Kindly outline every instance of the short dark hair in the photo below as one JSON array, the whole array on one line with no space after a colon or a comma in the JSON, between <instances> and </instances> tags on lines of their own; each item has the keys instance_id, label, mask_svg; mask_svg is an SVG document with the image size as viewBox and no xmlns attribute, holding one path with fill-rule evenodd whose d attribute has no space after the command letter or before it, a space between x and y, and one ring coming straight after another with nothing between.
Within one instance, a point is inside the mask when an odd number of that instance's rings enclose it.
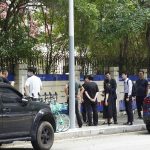
<instances>
[{"instance_id":1,"label":"short dark hair","mask_svg":"<svg viewBox=\"0 0 150 150\"><path fill-rule=\"evenodd\" d=\"M93 76L91 75L87 75L87 77L89 80L93 80Z\"/></svg>"},{"instance_id":2,"label":"short dark hair","mask_svg":"<svg viewBox=\"0 0 150 150\"><path fill-rule=\"evenodd\" d=\"M36 68L34 67L28 67L28 72L32 72L34 75L36 71Z\"/></svg>"},{"instance_id":3,"label":"short dark hair","mask_svg":"<svg viewBox=\"0 0 150 150\"><path fill-rule=\"evenodd\" d=\"M144 75L144 71L143 70L139 70L140 73L141 71Z\"/></svg>"},{"instance_id":4,"label":"short dark hair","mask_svg":"<svg viewBox=\"0 0 150 150\"><path fill-rule=\"evenodd\" d=\"M105 75L110 74L110 72L105 72Z\"/></svg>"},{"instance_id":5,"label":"short dark hair","mask_svg":"<svg viewBox=\"0 0 150 150\"><path fill-rule=\"evenodd\" d=\"M85 75L84 77L84 81L87 77L88 79L88 75Z\"/></svg>"},{"instance_id":6,"label":"short dark hair","mask_svg":"<svg viewBox=\"0 0 150 150\"><path fill-rule=\"evenodd\" d=\"M128 73L124 71L124 72L121 73L127 75L128 75Z\"/></svg>"},{"instance_id":7,"label":"short dark hair","mask_svg":"<svg viewBox=\"0 0 150 150\"><path fill-rule=\"evenodd\" d=\"M8 70L4 68L4 69L1 70L2 74L5 74L3 73L8 72Z\"/></svg>"},{"instance_id":8,"label":"short dark hair","mask_svg":"<svg viewBox=\"0 0 150 150\"><path fill-rule=\"evenodd\" d=\"M122 72L122 74L124 74L128 76L128 73L126 72Z\"/></svg>"}]
</instances>

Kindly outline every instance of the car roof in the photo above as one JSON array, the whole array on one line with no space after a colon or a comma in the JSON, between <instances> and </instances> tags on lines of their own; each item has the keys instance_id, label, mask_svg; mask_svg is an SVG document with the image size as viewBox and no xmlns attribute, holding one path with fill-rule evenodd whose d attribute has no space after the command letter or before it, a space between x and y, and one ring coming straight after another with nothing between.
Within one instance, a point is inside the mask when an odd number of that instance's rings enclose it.
<instances>
[{"instance_id":1,"label":"car roof","mask_svg":"<svg viewBox=\"0 0 150 150\"><path fill-rule=\"evenodd\" d=\"M7 83L1 82L0 83L0 88L5 88L3 87L9 88L16 92L22 96L23 96L18 90L11 85Z\"/></svg>"}]
</instances>

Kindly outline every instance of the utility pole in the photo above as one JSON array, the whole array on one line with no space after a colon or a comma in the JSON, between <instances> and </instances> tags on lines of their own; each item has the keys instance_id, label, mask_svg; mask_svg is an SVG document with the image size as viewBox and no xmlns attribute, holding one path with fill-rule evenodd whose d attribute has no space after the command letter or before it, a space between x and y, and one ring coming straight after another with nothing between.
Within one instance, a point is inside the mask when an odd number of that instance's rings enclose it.
<instances>
[{"instance_id":1,"label":"utility pole","mask_svg":"<svg viewBox=\"0 0 150 150\"><path fill-rule=\"evenodd\" d=\"M74 0L69 0L69 115L71 123L71 127L69 128L75 128L75 66L74 49Z\"/></svg>"}]
</instances>

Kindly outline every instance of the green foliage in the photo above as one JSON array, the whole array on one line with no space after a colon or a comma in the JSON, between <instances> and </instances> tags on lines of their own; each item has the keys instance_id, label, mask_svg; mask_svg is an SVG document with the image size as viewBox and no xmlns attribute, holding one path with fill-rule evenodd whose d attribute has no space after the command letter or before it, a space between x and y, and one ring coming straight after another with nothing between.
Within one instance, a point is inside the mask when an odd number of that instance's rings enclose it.
<instances>
[{"instance_id":1,"label":"green foliage","mask_svg":"<svg viewBox=\"0 0 150 150\"><path fill-rule=\"evenodd\" d=\"M148 57L150 54L149 48L147 43L150 36L148 31L150 22L150 15L149 2L139 3L139 0L74 0L75 40L75 49L77 50L79 57L79 63L84 70L90 63L97 72L102 72L104 66L118 66L125 69L129 68L131 73L135 71L134 67L141 68L148 67L147 63ZM46 69L47 73L55 71L56 64L55 63L57 59L61 60L63 56L68 55L68 21L69 23L68 7L69 1L63 0L36 0L41 3L33 3L37 7L33 12L28 11L28 7L25 6L23 13L19 13L22 4L20 0L15 1L11 1L9 13L5 19L0 19L0 56L10 56L23 59L30 58L38 56L43 57L44 61L43 65ZM37 22L38 27L43 28L35 37L31 37L29 33L31 28L24 22L29 21L30 17ZM46 57L36 48L41 45L46 45L47 50ZM29 0L24 0L24 4L28 4Z\"/></svg>"}]
</instances>

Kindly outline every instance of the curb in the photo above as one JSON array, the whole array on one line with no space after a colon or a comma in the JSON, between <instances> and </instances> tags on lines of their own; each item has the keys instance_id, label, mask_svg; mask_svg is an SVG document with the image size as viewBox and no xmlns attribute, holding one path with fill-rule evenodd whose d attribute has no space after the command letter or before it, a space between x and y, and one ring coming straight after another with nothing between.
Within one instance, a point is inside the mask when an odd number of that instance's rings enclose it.
<instances>
[{"instance_id":1,"label":"curb","mask_svg":"<svg viewBox=\"0 0 150 150\"><path fill-rule=\"evenodd\" d=\"M146 130L146 128L145 124L137 124L139 125L126 126L126 125L110 126L103 126L105 127L100 126L94 127L96 126L90 127L85 127L81 128L71 129L66 132L55 133L55 140L60 140L76 138L83 137L94 136L98 135L102 135L115 134L119 133L134 132Z\"/></svg>"}]
</instances>

